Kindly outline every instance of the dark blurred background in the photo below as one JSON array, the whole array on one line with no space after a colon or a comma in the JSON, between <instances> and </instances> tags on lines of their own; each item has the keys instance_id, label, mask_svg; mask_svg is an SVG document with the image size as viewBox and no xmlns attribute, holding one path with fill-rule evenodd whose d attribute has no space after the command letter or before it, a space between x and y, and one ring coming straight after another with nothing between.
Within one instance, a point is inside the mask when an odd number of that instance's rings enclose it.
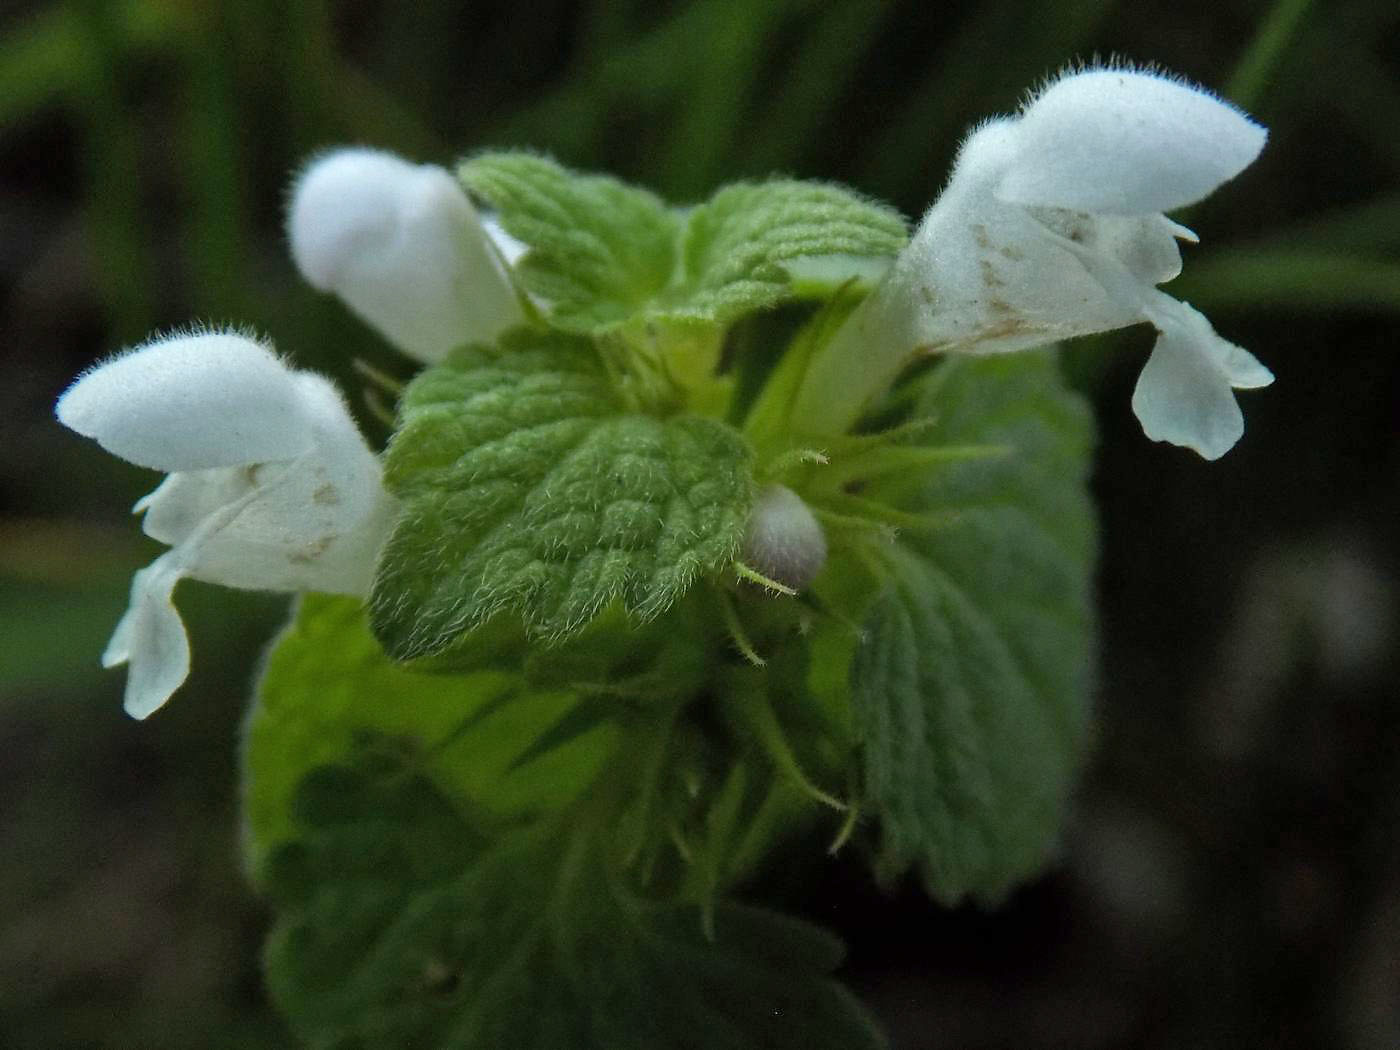
<instances>
[{"instance_id":1,"label":"dark blurred background","mask_svg":"<svg viewBox=\"0 0 1400 1050\"><path fill-rule=\"evenodd\" d=\"M401 375L407 366L337 305L301 285L282 245L280 218L288 176L311 150L353 140L444 163L481 145L532 144L575 166L606 169L687 201L734 177L780 173L841 180L917 215L936 196L961 132L1073 58L1118 55L1159 64L1224 92L1272 128L1260 162L1187 217L1203 238L1170 291L1207 310L1222 334L1257 353L1279 376L1268 392L1244 395L1246 438L1217 465L1145 440L1129 410L1130 389L1153 337L1143 328L1073 347L1067 365L1099 407L1102 652L1095 758L1075 803L1058 867L995 913L937 910L911 885L888 897L869 887L856 859L769 872L763 890L836 929L851 945L846 976L886 1023L896 1048L1325 1047L1378 1050L1400 1046L1400 721L1396 523L1400 505L1400 250L1400 10L1391 0L1039 1L742 0L452 3L94 0L7 4L0 16L0 1046L15 1050L78 1047L160 1050L287 1045L260 989L257 958L266 917L238 872L236 742L252 668L286 601L186 584L180 594L196 652L194 676L175 703L144 725L121 715L122 673L102 673L96 660L125 602L129 574L156 554L127 510L156 480L55 425L50 406L69 380L96 358L191 319L255 324L301 363L357 386L348 364L357 355Z\"/></svg>"}]
</instances>

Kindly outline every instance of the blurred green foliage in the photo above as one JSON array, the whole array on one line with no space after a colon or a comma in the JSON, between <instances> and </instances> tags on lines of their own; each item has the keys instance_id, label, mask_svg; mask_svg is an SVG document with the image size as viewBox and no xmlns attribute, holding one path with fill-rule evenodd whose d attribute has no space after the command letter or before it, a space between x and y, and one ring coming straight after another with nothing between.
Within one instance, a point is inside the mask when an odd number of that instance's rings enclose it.
<instances>
[{"instance_id":1,"label":"blurred green foliage","mask_svg":"<svg viewBox=\"0 0 1400 1050\"><path fill-rule=\"evenodd\" d=\"M1092 0L924 3L920 0L541 0L535 4L137 0L14 2L0 18L0 327L5 352L0 410L0 901L0 1030L7 1048L277 1046L256 973L262 918L235 869L233 749L250 671L285 602L186 585L197 674L168 714L139 727L119 716L120 676L100 673L95 659L124 601L127 574L155 553L124 514L151 479L57 428L48 412L66 381L100 355L192 318L258 325L285 351L356 389L355 357L402 376L406 365L338 306L300 286L280 240L281 206L289 175L315 149L354 140L445 163L482 146L528 146L645 184L672 199L700 199L726 180L777 173L842 180L915 216L936 194L962 131L1073 58L1115 54L1155 63L1223 91L1272 128L1261 162L1188 217L1204 237L1172 292L1208 310L1225 336L1255 351L1280 377L1275 389L1246 399L1245 445L1214 468L1143 441L1127 413L1127 391L1148 339L1136 331L1070 353L1071 372L1098 396L1103 434L1098 473L1106 546L1101 592L1105 623L1100 769L1086 787L1068 875L1022 897L1001 917L940 916L923 904L873 900L825 868L787 886L798 907L844 909L855 980L887 1014L898 1046L951 1045L1203 1045L1228 1032L1236 1045L1386 1047L1400 1039L1400 1006L1384 976L1400 964L1400 767L1394 636L1400 382L1393 331L1400 298L1399 11L1391 0L1222 0L1210 5Z\"/></svg>"}]
</instances>

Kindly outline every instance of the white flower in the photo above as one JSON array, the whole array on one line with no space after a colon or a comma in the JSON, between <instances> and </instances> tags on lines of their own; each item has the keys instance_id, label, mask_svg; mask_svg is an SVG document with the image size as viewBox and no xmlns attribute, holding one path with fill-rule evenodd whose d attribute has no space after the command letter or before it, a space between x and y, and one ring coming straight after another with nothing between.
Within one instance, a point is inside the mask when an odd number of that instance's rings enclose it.
<instances>
[{"instance_id":1,"label":"white flower","mask_svg":"<svg viewBox=\"0 0 1400 1050\"><path fill-rule=\"evenodd\" d=\"M347 306L404 352L429 364L443 358L451 349L473 340L489 341L525 318L504 258L462 188L448 171L435 165L415 165L388 152L348 147L320 156L304 170L293 188L287 223L292 256L304 277L317 289L335 293Z\"/></svg>"},{"instance_id":2,"label":"white flower","mask_svg":"<svg viewBox=\"0 0 1400 1050\"><path fill-rule=\"evenodd\" d=\"M1178 238L1195 242L1195 235L1161 213L1197 201L1248 166L1263 147L1267 132L1234 108L1198 89L1165 77L1124 69L1098 69L1066 75L1049 85L1014 118L992 120L973 131L960 151L949 183L886 278L837 336L849 352L870 354L870 367L887 382L913 351L985 354L1012 351L1147 321L1161 333L1137 385L1132 404L1148 436L1192 448L1208 459L1218 458L1241 437L1244 422L1231 390L1268 385L1273 375L1246 351L1218 337L1201 313L1155 288L1181 272Z\"/></svg>"},{"instance_id":3,"label":"white flower","mask_svg":"<svg viewBox=\"0 0 1400 1050\"><path fill-rule=\"evenodd\" d=\"M382 487L379 461L364 442L337 391L323 376L291 370L265 345L236 334L211 332L179 336L150 343L107 361L78 379L56 404L59 421L122 458L170 474L159 487L136 504L146 532L172 548L134 576L129 606L103 655L104 667L130 664L124 706L133 717L144 718L163 705L189 674L189 642L171 599L174 586L185 576L238 588L281 591L310 590L360 595L368 591L379 546L391 523L392 501Z\"/></svg>"}]
</instances>

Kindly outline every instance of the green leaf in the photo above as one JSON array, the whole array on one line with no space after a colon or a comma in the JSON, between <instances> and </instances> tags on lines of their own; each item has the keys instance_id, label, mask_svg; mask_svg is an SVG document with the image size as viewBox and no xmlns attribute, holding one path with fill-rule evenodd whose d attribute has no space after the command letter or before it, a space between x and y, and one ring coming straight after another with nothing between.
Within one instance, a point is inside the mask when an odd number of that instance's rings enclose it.
<instances>
[{"instance_id":1,"label":"green leaf","mask_svg":"<svg viewBox=\"0 0 1400 1050\"><path fill-rule=\"evenodd\" d=\"M270 652L246 729L243 754L245 842L251 872L259 876L270 848L295 836L292 800L298 782L314 767L343 761L368 741L408 757L450 797L477 810L484 821L508 821L557 809L577 796L615 746L616 727L602 721L542 752L538 741L582 702L576 692L529 687L517 673L485 672L450 677L416 673L390 661L370 632L361 603L348 598L306 594L293 619ZM518 759L529 752L533 760L518 767Z\"/></svg>"},{"instance_id":2,"label":"green leaf","mask_svg":"<svg viewBox=\"0 0 1400 1050\"><path fill-rule=\"evenodd\" d=\"M549 302L551 321L560 328L587 334L625 319L666 286L674 269L679 220L657 196L606 176L578 175L541 156L520 152L491 152L471 157L457 169L465 188L498 212L504 230L530 248L515 270L527 291Z\"/></svg>"},{"instance_id":3,"label":"green leaf","mask_svg":"<svg viewBox=\"0 0 1400 1050\"><path fill-rule=\"evenodd\" d=\"M865 494L917 513L952 514L946 526L905 535L899 544L878 548L893 581L868 615L851 670L852 699L863 736L866 794L880 817L883 835L880 870L890 876L916 865L930 894L949 905L969 895L993 903L1043 865L1058 835L1064 803L1084 756L1092 667L1091 579L1094 550L1093 516L1086 485L1091 441L1089 415L1081 400L1063 387L1050 354L950 359L920 384L917 415L934 417L919 441L930 446L1006 446L1007 455L953 460L935 470L876 479Z\"/></svg>"},{"instance_id":4,"label":"green leaf","mask_svg":"<svg viewBox=\"0 0 1400 1050\"><path fill-rule=\"evenodd\" d=\"M624 412L589 341L559 333L520 330L506 337L499 350L466 348L412 382L401 401L401 425L386 454L386 484L403 501L403 514L387 544L370 601L375 632L394 659L407 660L442 652L499 616L521 624L531 636L554 643L580 631L615 601L643 621L657 616L683 596L699 575L728 567L738 550L751 497L750 452L736 432L716 420L682 415L664 419Z\"/></svg>"},{"instance_id":5,"label":"green leaf","mask_svg":"<svg viewBox=\"0 0 1400 1050\"><path fill-rule=\"evenodd\" d=\"M826 299L841 285L872 285L907 241L906 223L896 211L834 184L786 180L731 185L687 213L668 209L657 197L607 177L576 174L534 154L484 153L464 163L458 173L468 189L498 212L504 229L530 248L516 268L524 288L546 303L552 324L571 332L594 334L627 325L633 342L649 345L658 327L668 324L723 326L753 312L798 298Z\"/></svg>"},{"instance_id":6,"label":"green leaf","mask_svg":"<svg viewBox=\"0 0 1400 1050\"><path fill-rule=\"evenodd\" d=\"M698 907L661 904L637 895L609 861L610 825L586 808L569 819L521 828L487 843L412 769L335 767L312 771L298 793L299 840L276 854L269 883L280 914L266 954L269 989L297 1032L314 1047L434 1050L654 1050L661 1046L697 1050L860 1050L884 1044L857 1002L827 975L841 960L840 943L811 925L755 908L724 903L715 910L713 937L704 935Z\"/></svg>"},{"instance_id":7,"label":"green leaf","mask_svg":"<svg viewBox=\"0 0 1400 1050\"><path fill-rule=\"evenodd\" d=\"M873 285L907 241L906 226L899 213L833 184L776 179L770 182L733 184L719 191L709 202L692 210L683 237L679 278L655 312L673 320L697 320L727 324L744 315L796 298L826 298L845 284Z\"/></svg>"}]
</instances>

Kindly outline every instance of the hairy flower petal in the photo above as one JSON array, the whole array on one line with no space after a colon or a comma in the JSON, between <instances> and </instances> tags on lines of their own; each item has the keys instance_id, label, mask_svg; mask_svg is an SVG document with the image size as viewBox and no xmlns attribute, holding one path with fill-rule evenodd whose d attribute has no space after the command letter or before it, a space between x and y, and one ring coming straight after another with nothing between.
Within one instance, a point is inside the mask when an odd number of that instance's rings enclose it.
<instances>
[{"instance_id":1,"label":"hairy flower petal","mask_svg":"<svg viewBox=\"0 0 1400 1050\"><path fill-rule=\"evenodd\" d=\"M1017 124L1017 158L998 185L997 194L1009 202L1121 215L1170 211L1202 199L1253 162L1264 145L1268 133L1235 108L1199 88L1163 76L1124 69L1098 69L1062 76L1028 104Z\"/></svg>"},{"instance_id":2,"label":"hairy flower petal","mask_svg":"<svg viewBox=\"0 0 1400 1050\"><path fill-rule=\"evenodd\" d=\"M266 345L237 334L209 332L175 337L148 343L110 359L81 376L61 397L55 411L62 424L97 441L106 450L137 465L164 471L184 471L293 458L312 447L312 425L290 372Z\"/></svg>"},{"instance_id":3,"label":"hairy flower petal","mask_svg":"<svg viewBox=\"0 0 1400 1050\"><path fill-rule=\"evenodd\" d=\"M1273 376L1248 353L1218 337L1199 313L1156 288L1182 269L1178 240L1196 241L1195 233L1162 215L1162 210L1197 200L1252 161L1265 141L1265 131L1213 96L1168 78L1120 69L1102 69L1065 76L1032 101L1019 118L1001 118L980 124L962 144L948 184L880 285L855 311L810 368L794 410L798 419L821 414L823 401L842 405L841 427L849 426L862 406L850 388L869 396L889 383L915 352L1006 353L1150 321L1162 334L1133 401L1148 434L1217 458L1239 438L1243 424L1232 390L1265 385ZM858 377L847 362L859 358L865 369Z\"/></svg>"}]
</instances>

